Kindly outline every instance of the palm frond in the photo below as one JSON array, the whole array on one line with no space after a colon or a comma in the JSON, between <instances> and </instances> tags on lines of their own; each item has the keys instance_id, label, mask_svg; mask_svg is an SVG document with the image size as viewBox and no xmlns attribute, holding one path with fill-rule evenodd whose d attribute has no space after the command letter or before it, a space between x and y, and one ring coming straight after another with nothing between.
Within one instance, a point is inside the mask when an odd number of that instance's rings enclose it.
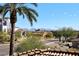
<instances>
[{"instance_id":1,"label":"palm frond","mask_svg":"<svg viewBox=\"0 0 79 59\"><path fill-rule=\"evenodd\" d=\"M5 9L2 14L3 14L3 19L5 17L8 12L9 11Z\"/></svg>"},{"instance_id":2,"label":"palm frond","mask_svg":"<svg viewBox=\"0 0 79 59\"><path fill-rule=\"evenodd\" d=\"M27 16L27 17L30 22L31 26L33 25L33 21L31 17L32 16ZM29 14L28 13L28 15L29 15Z\"/></svg>"},{"instance_id":3,"label":"palm frond","mask_svg":"<svg viewBox=\"0 0 79 59\"><path fill-rule=\"evenodd\" d=\"M36 16L38 16L38 15L35 10L31 9L32 8L22 7L23 13L27 16L28 20L29 21L30 21L32 27L33 21L37 22Z\"/></svg>"},{"instance_id":4,"label":"palm frond","mask_svg":"<svg viewBox=\"0 0 79 59\"><path fill-rule=\"evenodd\" d=\"M29 8L27 9L38 17L38 13L33 9Z\"/></svg>"},{"instance_id":5,"label":"palm frond","mask_svg":"<svg viewBox=\"0 0 79 59\"><path fill-rule=\"evenodd\" d=\"M5 3L7 4L4 4L4 6L6 9L10 8L10 4L9 3Z\"/></svg>"},{"instance_id":6,"label":"palm frond","mask_svg":"<svg viewBox=\"0 0 79 59\"><path fill-rule=\"evenodd\" d=\"M37 21L36 16L32 13L30 11L29 13L33 21L34 20L36 23Z\"/></svg>"},{"instance_id":7,"label":"palm frond","mask_svg":"<svg viewBox=\"0 0 79 59\"><path fill-rule=\"evenodd\" d=\"M38 13L33 9L26 6L22 3L23 4L15 3L6 3L8 4L4 4L4 6L0 6L0 13L3 14L3 18L5 16L8 11L10 11L10 13L15 9L16 10L18 14L23 16L23 18L26 16L32 27L33 23L33 21L37 22L36 16L37 17L38 17ZM30 3L33 5L37 7L37 4L35 3Z\"/></svg>"},{"instance_id":8,"label":"palm frond","mask_svg":"<svg viewBox=\"0 0 79 59\"><path fill-rule=\"evenodd\" d=\"M17 8L17 11L20 16L22 15L24 19L25 17L21 8Z\"/></svg>"},{"instance_id":9,"label":"palm frond","mask_svg":"<svg viewBox=\"0 0 79 59\"><path fill-rule=\"evenodd\" d=\"M36 7L39 6L35 3L30 3Z\"/></svg>"},{"instance_id":10,"label":"palm frond","mask_svg":"<svg viewBox=\"0 0 79 59\"><path fill-rule=\"evenodd\" d=\"M32 26L33 25L33 21L29 12L27 8L23 8L23 12L27 18L31 25Z\"/></svg>"},{"instance_id":11,"label":"palm frond","mask_svg":"<svg viewBox=\"0 0 79 59\"><path fill-rule=\"evenodd\" d=\"M3 19L4 18L8 11L5 7L0 7L0 14L3 15Z\"/></svg>"}]
</instances>

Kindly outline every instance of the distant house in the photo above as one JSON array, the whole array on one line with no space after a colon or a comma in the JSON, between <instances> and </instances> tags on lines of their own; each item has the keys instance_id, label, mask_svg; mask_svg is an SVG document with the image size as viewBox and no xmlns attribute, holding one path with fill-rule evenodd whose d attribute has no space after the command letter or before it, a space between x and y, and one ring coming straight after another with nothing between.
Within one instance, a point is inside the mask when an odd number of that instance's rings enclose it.
<instances>
[{"instance_id":1,"label":"distant house","mask_svg":"<svg viewBox=\"0 0 79 59\"><path fill-rule=\"evenodd\" d=\"M7 31L11 28L10 23L10 18L6 17L3 19L4 18L0 18L0 31L7 32L9 32Z\"/></svg>"},{"instance_id":2,"label":"distant house","mask_svg":"<svg viewBox=\"0 0 79 59\"><path fill-rule=\"evenodd\" d=\"M5 17L4 20L1 16L0 18L0 31L5 32L10 32L11 30L10 18L9 17ZM15 27L14 31L16 31L21 28Z\"/></svg>"},{"instance_id":3,"label":"distant house","mask_svg":"<svg viewBox=\"0 0 79 59\"><path fill-rule=\"evenodd\" d=\"M26 33L27 31L23 29L17 28L19 29L15 30L15 32L20 32L21 36L26 36Z\"/></svg>"}]
</instances>

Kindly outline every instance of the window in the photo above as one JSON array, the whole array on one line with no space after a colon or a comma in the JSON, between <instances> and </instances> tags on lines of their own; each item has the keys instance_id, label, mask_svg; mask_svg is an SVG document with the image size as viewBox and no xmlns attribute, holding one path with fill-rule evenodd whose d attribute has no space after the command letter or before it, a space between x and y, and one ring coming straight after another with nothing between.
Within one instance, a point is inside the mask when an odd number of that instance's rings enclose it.
<instances>
[{"instance_id":1,"label":"window","mask_svg":"<svg viewBox=\"0 0 79 59\"><path fill-rule=\"evenodd\" d=\"M2 20L0 18L0 25L2 25Z\"/></svg>"},{"instance_id":2,"label":"window","mask_svg":"<svg viewBox=\"0 0 79 59\"><path fill-rule=\"evenodd\" d=\"M3 23L3 25L7 25L5 20Z\"/></svg>"}]
</instances>

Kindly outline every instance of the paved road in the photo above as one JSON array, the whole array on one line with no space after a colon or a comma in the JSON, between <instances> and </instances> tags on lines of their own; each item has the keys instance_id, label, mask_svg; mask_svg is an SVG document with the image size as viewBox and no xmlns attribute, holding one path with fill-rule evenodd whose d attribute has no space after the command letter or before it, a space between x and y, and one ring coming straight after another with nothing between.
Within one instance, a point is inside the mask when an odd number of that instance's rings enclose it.
<instances>
[{"instance_id":1,"label":"paved road","mask_svg":"<svg viewBox=\"0 0 79 59\"><path fill-rule=\"evenodd\" d=\"M0 44L0 56L4 56L9 54L9 44Z\"/></svg>"},{"instance_id":2,"label":"paved road","mask_svg":"<svg viewBox=\"0 0 79 59\"><path fill-rule=\"evenodd\" d=\"M60 41L57 39L52 39L54 38L50 39L52 40L48 39L42 42L45 43L52 43L53 42L58 43Z\"/></svg>"},{"instance_id":3,"label":"paved road","mask_svg":"<svg viewBox=\"0 0 79 59\"><path fill-rule=\"evenodd\" d=\"M0 44L0 56L5 56L9 55L9 44ZM15 44L15 46L16 46L16 45Z\"/></svg>"}]
</instances>

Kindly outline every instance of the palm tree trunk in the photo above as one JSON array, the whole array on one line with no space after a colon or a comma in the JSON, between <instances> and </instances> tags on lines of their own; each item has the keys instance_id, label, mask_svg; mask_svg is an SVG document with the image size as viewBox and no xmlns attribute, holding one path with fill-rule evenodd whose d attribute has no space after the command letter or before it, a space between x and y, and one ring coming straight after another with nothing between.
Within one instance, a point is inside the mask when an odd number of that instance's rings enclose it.
<instances>
[{"instance_id":1,"label":"palm tree trunk","mask_svg":"<svg viewBox=\"0 0 79 59\"><path fill-rule=\"evenodd\" d=\"M11 12L10 17L11 29L11 33L10 42L10 46L9 55L12 56L13 55L14 47L14 39L15 37L14 32L16 20L17 19L16 16L16 10L15 9Z\"/></svg>"},{"instance_id":2,"label":"palm tree trunk","mask_svg":"<svg viewBox=\"0 0 79 59\"><path fill-rule=\"evenodd\" d=\"M10 41L10 46L9 55L12 56L13 55L14 47L14 42L15 36L14 32L16 20L17 20L16 15L16 10L15 9L11 12L10 17L11 28L11 32Z\"/></svg>"},{"instance_id":3,"label":"palm tree trunk","mask_svg":"<svg viewBox=\"0 0 79 59\"><path fill-rule=\"evenodd\" d=\"M14 33L15 23L12 23L11 26L11 33L10 42L10 46L9 55L12 56L13 55L14 47Z\"/></svg>"}]
</instances>

